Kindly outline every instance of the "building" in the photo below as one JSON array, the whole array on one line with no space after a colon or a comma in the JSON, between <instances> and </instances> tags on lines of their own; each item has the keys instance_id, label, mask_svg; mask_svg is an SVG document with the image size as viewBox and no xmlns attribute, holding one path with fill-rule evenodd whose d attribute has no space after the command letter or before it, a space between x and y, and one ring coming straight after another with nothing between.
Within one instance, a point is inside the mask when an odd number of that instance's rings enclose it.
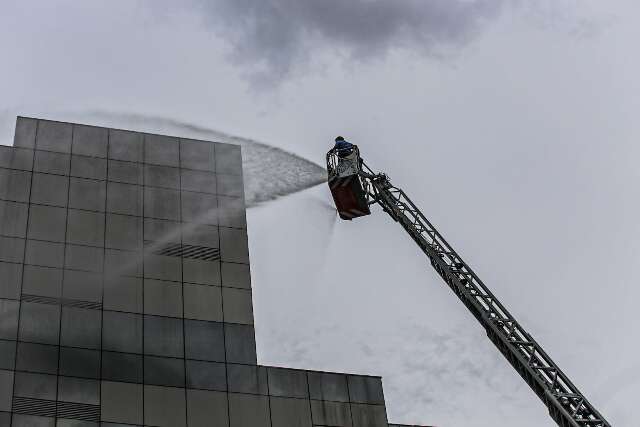
<instances>
[{"instance_id":1,"label":"building","mask_svg":"<svg viewBox=\"0 0 640 427\"><path fill-rule=\"evenodd\" d=\"M0 145L0 426L24 427L155 426L296 427L327 426L388 427L381 379L376 377L257 366L240 148L233 145L18 117L13 147Z\"/></svg>"}]
</instances>

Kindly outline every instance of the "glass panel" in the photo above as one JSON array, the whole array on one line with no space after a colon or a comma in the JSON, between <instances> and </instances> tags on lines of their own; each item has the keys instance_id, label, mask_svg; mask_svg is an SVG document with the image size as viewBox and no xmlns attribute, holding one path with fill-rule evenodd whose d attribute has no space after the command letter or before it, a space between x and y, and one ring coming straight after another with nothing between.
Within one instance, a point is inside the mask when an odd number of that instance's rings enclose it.
<instances>
[{"instance_id":1,"label":"glass panel","mask_svg":"<svg viewBox=\"0 0 640 427\"><path fill-rule=\"evenodd\" d=\"M15 370L16 341L12 341L0 340L0 369Z\"/></svg>"},{"instance_id":2,"label":"glass panel","mask_svg":"<svg viewBox=\"0 0 640 427\"><path fill-rule=\"evenodd\" d=\"M0 167L0 198L18 202L28 202L30 193L32 175L31 172L18 171L14 170L2 169Z\"/></svg>"},{"instance_id":3,"label":"glass panel","mask_svg":"<svg viewBox=\"0 0 640 427\"><path fill-rule=\"evenodd\" d=\"M29 226L28 237L32 239L45 240L59 242L64 242L65 236L66 214L67 216L66 208L62 208L36 205L31 205L29 211Z\"/></svg>"},{"instance_id":4,"label":"glass panel","mask_svg":"<svg viewBox=\"0 0 640 427\"><path fill-rule=\"evenodd\" d=\"M243 199L235 197L217 196L218 204L218 208L219 225L227 227L238 228L246 228L246 211L244 201Z\"/></svg>"},{"instance_id":5,"label":"glass panel","mask_svg":"<svg viewBox=\"0 0 640 427\"><path fill-rule=\"evenodd\" d=\"M41 204L59 206L63 207L67 205L67 201L69 181L68 177L47 174L33 173L32 184L31 202Z\"/></svg>"},{"instance_id":6,"label":"glass panel","mask_svg":"<svg viewBox=\"0 0 640 427\"><path fill-rule=\"evenodd\" d=\"M196 320L222 321L222 301L221 288L216 286L184 284L184 317Z\"/></svg>"},{"instance_id":7,"label":"glass panel","mask_svg":"<svg viewBox=\"0 0 640 427\"><path fill-rule=\"evenodd\" d=\"M62 288L62 270L54 268L40 267L25 265L24 268L24 279L22 291L23 294L45 296L57 298L61 296Z\"/></svg>"},{"instance_id":8,"label":"glass panel","mask_svg":"<svg viewBox=\"0 0 640 427\"><path fill-rule=\"evenodd\" d=\"M189 427L208 427L213 426L217 427L228 426L228 409L227 394L220 392L197 390L187 390L187 407Z\"/></svg>"},{"instance_id":9,"label":"glass panel","mask_svg":"<svg viewBox=\"0 0 640 427\"><path fill-rule=\"evenodd\" d=\"M254 394L268 394L267 379L267 368L261 366L251 365L243 365L227 364L228 387L230 392L234 392Z\"/></svg>"},{"instance_id":10,"label":"glass panel","mask_svg":"<svg viewBox=\"0 0 640 427\"><path fill-rule=\"evenodd\" d=\"M97 248L85 246L66 245L65 267L69 269L97 272L102 272L104 260L104 250L101 248Z\"/></svg>"},{"instance_id":11,"label":"glass panel","mask_svg":"<svg viewBox=\"0 0 640 427\"><path fill-rule=\"evenodd\" d=\"M146 424L161 427L186 427L186 407L185 390L180 388L175 388L155 386L150 385L144 387L144 418Z\"/></svg>"},{"instance_id":12,"label":"glass panel","mask_svg":"<svg viewBox=\"0 0 640 427\"><path fill-rule=\"evenodd\" d=\"M22 117L18 117L16 123L16 127L14 137L14 146L19 147L28 147L33 148L35 145L35 138L37 126L37 120L29 118Z\"/></svg>"},{"instance_id":13,"label":"glass panel","mask_svg":"<svg viewBox=\"0 0 640 427\"><path fill-rule=\"evenodd\" d=\"M19 338L23 341L57 345L59 340L60 316L60 306L56 305L23 302L21 306L20 323L19 327L20 331Z\"/></svg>"},{"instance_id":14,"label":"glass panel","mask_svg":"<svg viewBox=\"0 0 640 427\"><path fill-rule=\"evenodd\" d=\"M188 224L183 224L183 243L187 244L203 246L214 248L219 248L219 235L217 226L202 225L190 223Z\"/></svg>"},{"instance_id":15,"label":"glass panel","mask_svg":"<svg viewBox=\"0 0 640 427\"><path fill-rule=\"evenodd\" d=\"M174 189L180 189L180 180L179 169L177 168L163 166L149 165L148 164L144 166L145 175L144 180L144 185L148 186L169 188Z\"/></svg>"},{"instance_id":16,"label":"glass panel","mask_svg":"<svg viewBox=\"0 0 640 427\"><path fill-rule=\"evenodd\" d=\"M18 343L16 368L19 370L55 374L57 373L58 365L58 347L49 345L25 343Z\"/></svg>"},{"instance_id":17,"label":"glass panel","mask_svg":"<svg viewBox=\"0 0 640 427\"><path fill-rule=\"evenodd\" d=\"M103 348L106 350L134 353L142 353L142 316L137 314L124 313L105 311L103 313L104 326L103 329Z\"/></svg>"},{"instance_id":18,"label":"glass panel","mask_svg":"<svg viewBox=\"0 0 640 427\"><path fill-rule=\"evenodd\" d=\"M64 257L64 245L61 243L54 243L31 240L27 240L27 245L25 259L25 264L62 268Z\"/></svg>"},{"instance_id":19,"label":"glass panel","mask_svg":"<svg viewBox=\"0 0 640 427\"><path fill-rule=\"evenodd\" d=\"M82 125L74 125L73 134L72 153L98 157L107 157L108 129L104 128Z\"/></svg>"},{"instance_id":20,"label":"glass panel","mask_svg":"<svg viewBox=\"0 0 640 427\"><path fill-rule=\"evenodd\" d=\"M221 248L220 249L222 260L226 262L244 263L248 264L249 262L248 248L246 231L237 229L228 228L220 227Z\"/></svg>"},{"instance_id":21,"label":"glass panel","mask_svg":"<svg viewBox=\"0 0 640 427\"><path fill-rule=\"evenodd\" d=\"M352 402L365 403L380 404L384 404L384 399L381 378L377 377L372 377L352 375L348 375L347 377L351 403Z\"/></svg>"},{"instance_id":22,"label":"glass panel","mask_svg":"<svg viewBox=\"0 0 640 427\"><path fill-rule=\"evenodd\" d=\"M0 276L3 280L0 280L0 298L19 299L20 291L20 286L22 279L22 265L9 263L0 262Z\"/></svg>"},{"instance_id":23,"label":"glass panel","mask_svg":"<svg viewBox=\"0 0 640 427\"><path fill-rule=\"evenodd\" d=\"M24 250L25 240L18 238L0 237L0 261L13 262L22 263L24 256Z\"/></svg>"},{"instance_id":24,"label":"glass panel","mask_svg":"<svg viewBox=\"0 0 640 427\"><path fill-rule=\"evenodd\" d=\"M200 171L182 169L181 174L181 186L182 190L187 191L200 192L212 194L216 194L216 177L215 173Z\"/></svg>"},{"instance_id":25,"label":"glass panel","mask_svg":"<svg viewBox=\"0 0 640 427\"><path fill-rule=\"evenodd\" d=\"M106 247L118 249L134 250L138 250L142 248L142 219L137 217L113 214L107 214L106 225Z\"/></svg>"},{"instance_id":26,"label":"glass panel","mask_svg":"<svg viewBox=\"0 0 640 427\"><path fill-rule=\"evenodd\" d=\"M227 391L226 371L224 363L206 362L188 360L186 361L187 371L187 387L189 388L213 390L223 391Z\"/></svg>"},{"instance_id":27,"label":"glass panel","mask_svg":"<svg viewBox=\"0 0 640 427\"><path fill-rule=\"evenodd\" d=\"M175 281L182 281L182 269L181 258L177 257L147 254L144 258L144 273L145 277L164 280Z\"/></svg>"},{"instance_id":28,"label":"glass panel","mask_svg":"<svg viewBox=\"0 0 640 427\"><path fill-rule=\"evenodd\" d=\"M18 321L18 316L20 303L18 301L10 300L0 299L0 319L3 319L0 323L0 339L15 340L17 335Z\"/></svg>"},{"instance_id":29,"label":"glass panel","mask_svg":"<svg viewBox=\"0 0 640 427\"><path fill-rule=\"evenodd\" d=\"M348 402L349 400L346 375L342 374L327 373L321 372L308 372L309 389L311 398L321 400Z\"/></svg>"},{"instance_id":30,"label":"glass panel","mask_svg":"<svg viewBox=\"0 0 640 427\"><path fill-rule=\"evenodd\" d=\"M110 352L103 352L102 360L102 375L103 379L119 381L142 383L143 363L141 355Z\"/></svg>"},{"instance_id":31,"label":"glass panel","mask_svg":"<svg viewBox=\"0 0 640 427\"><path fill-rule=\"evenodd\" d=\"M122 311L136 313L141 313L143 308L142 297L142 279L133 277L113 277L105 280L103 307L110 310Z\"/></svg>"},{"instance_id":32,"label":"glass panel","mask_svg":"<svg viewBox=\"0 0 640 427\"><path fill-rule=\"evenodd\" d=\"M223 174L242 174L242 164L240 146L228 144L215 143L214 147L216 166L216 173Z\"/></svg>"},{"instance_id":33,"label":"glass panel","mask_svg":"<svg viewBox=\"0 0 640 427\"><path fill-rule=\"evenodd\" d=\"M103 381L101 385L101 417L102 421L121 423L138 424L143 424L143 390L142 385L116 382Z\"/></svg>"},{"instance_id":34,"label":"glass panel","mask_svg":"<svg viewBox=\"0 0 640 427\"><path fill-rule=\"evenodd\" d=\"M0 147L0 167L25 170L32 170L33 167L34 151L30 149L18 148L14 145L13 147L9 146L4 146Z\"/></svg>"},{"instance_id":35,"label":"glass panel","mask_svg":"<svg viewBox=\"0 0 640 427\"><path fill-rule=\"evenodd\" d=\"M62 307L61 345L94 349L99 349L101 344L101 329L102 315L101 311L80 308Z\"/></svg>"},{"instance_id":36,"label":"glass panel","mask_svg":"<svg viewBox=\"0 0 640 427\"><path fill-rule=\"evenodd\" d=\"M137 163L109 160L108 165L108 180L124 183L142 185L143 183L143 170L142 165Z\"/></svg>"},{"instance_id":37,"label":"glass panel","mask_svg":"<svg viewBox=\"0 0 640 427\"><path fill-rule=\"evenodd\" d=\"M65 270L64 275L63 297L85 301L101 302L102 298L102 274L71 270Z\"/></svg>"},{"instance_id":38,"label":"glass panel","mask_svg":"<svg viewBox=\"0 0 640 427\"><path fill-rule=\"evenodd\" d=\"M4 201L0 201L0 234L7 236L26 238L27 218L28 204Z\"/></svg>"},{"instance_id":39,"label":"glass panel","mask_svg":"<svg viewBox=\"0 0 640 427\"><path fill-rule=\"evenodd\" d=\"M233 324L225 324L225 335L226 357L227 362L233 363L256 364L256 353L254 328L252 326Z\"/></svg>"},{"instance_id":40,"label":"glass panel","mask_svg":"<svg viewBox=\"0 0 640 427\"><path fill-rule=\"evenodd\" d=\"M212 171L214 170L213 144L209 142L185 140L180 140L180 159L181 167L185 168Z\"/></svg>"},{"instance_id":41,"label":"glass panel","mask_svg":"<svg viewBox=\"0 0 640 427\"><path fill-rule=\"evenodd\" d=\"M224 261L221 266L222 284L226 286L242 288L251 288L250 271L249 265L245 264L224 263Z\"/></svg>"},{"instance_id":42,"label":"glass panel","mask_svg":"<svg viewBox=\"0 0 640 427\"><path fill-rule=\"evenodd\" d=\"M58 401L76 402L93 405L100 405L100 385L99 381L88 379L73 378L60 376L58 380Z\"/></svg>"},{"instance_id":43,"label":"glass panel","mask_svg":"<svg viewBox=\"0 0 640 427\"><path fill-rule=\"evenodd\" d=\"M36 147L39 149L51 151L68 153L71 151L72 133L72 125L67 123L39 120L37 134Z\"/></svg>"},{"instance_id":44,"label":"glass panel","mask_svg":"<svg viewBox=\"0 0 640 427\"><path fill-rule=\"evenodd\" d=\"M226 287L222 289L224 313L224 321L230 323L249 324L253 324L252 298L251 290L238 289Z\"/></svg>"},{"instance_id":45,"label":"glass panel","mask_svg":"<svg viewBox=\"0 0 640 427\"><path fill-rule=\"evenodd\" d=\"M281 368L268 368L269 393L273 396L280 396L291 397L308 398L308 391L306 371Z\"/></svg>"},{"instance_id":46,"label":"glass panel","mask_svg":"<svg viewBox=\"0 0 640 427\"><path fill-rule=\"evenodd\" d=\"M179 165L179 146L177 138L158 135L146 134L144 135L145 145L144 155L146 163L178 167Z\"/></svg>"},{"instance_id":47,"label":"glass panel","mask_svg":"<svg viewBox=\"0 0 640 427\"><path fill-rule=\"evenodd\" d=\"M60 352L60 375L89 378L100 378L100 351L74 348L61 347Z\"/></svg>"},{"instance_id":48,"label":"glass panel","mask_svg":"<svg viewBox=\"0 0 640 427\"><path fill-rule=\"evenodd\" d=\"M70 154L49 152L47 151L35 150L34 171L39 172L63 175L68 175L70 167Z\"/></svg>"},{"instance_id":49,"label":"glass panel","mask_svg":"<svg viewBox=\"0 0 640 427\"><path fill-rule=\"evenodd\" d=\"M172 190L148 187L144 187L144 194L145 216L162 219L176 220L180 220L180 196L178 191Z\"/></svg>"},{"instance_id":50,"label":"glass panel","mask_svg":"<svg viewBox=\"0 0 640 427\"><path fill-rule=\"evenodd\" d=\"M182 293L182 286L180 283L155 280L149 279L144 279L144 313L154 315L174 317L182 317L183 313Z\"/></svg>"},{"instance_id":51,"label":"glass panel","mask_svg":"<svg viewBox=\"0 0 640 427\"><path fill-rule=\"evenodd\" d=\"M70 178L69 197L69 207L88 210L101 211L105 211L106 191L106 185L104 181L99 181L77 178Z\"/></svg>"},{"instance_id":52,"label":"glass panel","mask_svg":"<svg viewBox=\"0 0 640 427\"><path fill-rule=\"evenodd\" d=\"M11 406L13 390L13 377L14 373L10 371L0 370L0 411L11 411Z\"/></svg>"},{"instance_id":53,"label":"glass panel","mask_svg":"<svg viewBox=\"0 0 640 427\"><path fill-rule=\"evenodd\" d=\"M275 397L271 397L270 401L271 419L273 427L312 427L309 400Z\"/></svg>"},{"instance_id":54,"label":"glass panel","mask_svg":"<svg viewBox=\"0 0 640 427\"><path fill-rule=\"evenodd\" d=\"M167 358L151 356L144 356L144 383L147 384L161 385L177 387L184 387L185 383L185 366L184 359Z\"/></svg>"},{"instance_id":55,"label":"glass panel","mask_svg":"<svg viewBox=\"0 0 640 427\"><path fill-rule=\"evenodd\" d=\"M216 225L218 224L217 205L217 201L214 195L200 193L182 192L182 218L184 222L190 222L194 223Z\"/></svg>"},{"instance_id":56,"label":"glass panel","mask_svg":"<svg viewBox=\"0 0 640 427\"><path fill-rule=\"evenodd\" d=\"M269 404L268 397L243 394L229 393L229 409L230 427L244 427L248 426L257 427L271 427Z\"/></svg>"},{"instance_id":57,"label":"glass panel","mask_svg":"<svg viewBox=\"0 0 640 427\"><path fill-rule=\"evenodd\" d=\"M142 134L128 131L109 129L109 157L113 159L131 161L137 162L142 161L143 147Z\"/></svg>"},{"instance_id":58,"label":"glass panel","mask_svg":"<svg viewBox=\"0 0 640 427\"><path fill-rule=\"evenodd\" d=\"M189 320L185 320L185 345L186 357L192 359L214 361L225 362L223 327L221 323Z\"/></svg>"},{"instance_id":59,"label":"glass panel","mask_svg":"<svg viewBox=\"0 0 640 427\"><path fill-rule=\"evenodd\" d=\"M217 261L208 261L184 258L182 261L183 265L183 280L186 282L197 283L209 285L220 285L220 263Z\"/></svg>"},{"instance_id":60,"label":"glass panel","mask_svg":"<svg viewBox=\"0 0 640 427\"><path fill-rule=\"evenodd\" d=\"M111 182L108 182L108 189L107 210L108 212L131 215L140 216L142 215L142 187L134 185Z\"/></svg>"},{"instance_id":61,"label":"glass panel","mask_svg":"<svg viewBox=\"0 0 640 427\"><path fill-rule=\"evenodd\" d=\"M239 175L217 174L216 178L217 180L217 194L229 196L240 197L244 197L244 187L242 177L243 176Z\"/></svg>"},{"instance_id":62,"label":"glass panel","mask_svg":"<svg viewBox=\"0 0 640 427\"><path fill-rule=\"evenodd\" d=\"M107 161L101 158L71 155L71 170L70 175L76 177L99 180L105 180L107 172Z\"/></svg>"},{"instance_id":63,"label":"glass panel","mask_svg":"<svg viewBox=\"0 0 640 427\"><path fill-rule=\"evenodd\" d=\"M104 240L105 218L104 213L89 212L69 209L68 213L67 230L67 242L82 245L96 246L100 247L104 246Z\"/></svg>"},{"instance_id":64,"label":"glass panel","mask_svg":"<svg viewBox=\"0 0 640 427\"><path fill-rule=\"evenodd\" d=\"M37 374L33 373L17 372L15 376L15 396L51 400L56 400L57 377L53 375Z\"/></svg>"},{"instance_id":65,"label":"glass panel","mask_svg":"<svg viewBox=\"0 0 640 427\"><path fill-rule=\"evenodd\" d=\"M182 319L169 318L153 316L144 316L144 350L146 354L169 357L184 357L183 328Z\"/></svg>"}]
</instances>

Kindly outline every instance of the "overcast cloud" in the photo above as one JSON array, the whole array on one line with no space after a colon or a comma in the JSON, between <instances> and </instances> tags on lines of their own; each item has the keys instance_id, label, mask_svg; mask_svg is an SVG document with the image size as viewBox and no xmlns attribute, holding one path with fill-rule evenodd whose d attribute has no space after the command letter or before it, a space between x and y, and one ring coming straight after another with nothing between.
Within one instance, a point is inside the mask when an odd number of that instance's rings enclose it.
<instances>
[{"instance_id":1,"label":"overcast cloud","mask_svg":"<svg viewBox=\"0 0 640 427\"><path fill-rule=\"evenodd\" d=\"M232 59L237 64L249 66L248 73L254 81L263 84L277 82L289 76L293 70L302 68L319 50L328 50L334 54L334 60L339 61L345 57L352 60L367 60L383 57L391 50L404 49L435 56L447 55L451 47L458 47L466 43L481 30L486 21L496 17L503 7L504 0L398 0L394 1L378 0L326 0L322 1L306 0L219 0L214 2L199 2L212 28L221 37L231 42L233 46Z\"/></svg>"}]
</instances>

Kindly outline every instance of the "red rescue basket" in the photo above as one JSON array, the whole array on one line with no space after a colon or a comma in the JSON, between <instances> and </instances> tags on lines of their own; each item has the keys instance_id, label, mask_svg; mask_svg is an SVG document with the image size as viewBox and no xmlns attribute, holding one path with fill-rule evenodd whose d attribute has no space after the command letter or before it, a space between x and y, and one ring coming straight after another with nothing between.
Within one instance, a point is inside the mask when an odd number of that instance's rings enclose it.
<instances>
[{"instance_id":1,"label":"red rescue basket","mask_svg":"<svg viewBox=\"0 0 640 427\"><path fill-rule=\"evenodd\" d=\"M350 150L340 150L332 149L327 154L328 184L338 212L341 219L348 220L358 217L369 215L370 211L366 193L363 187L363 182L360 177L361 162L358 147L354 145Z\"/></svg>"}]
</instances>

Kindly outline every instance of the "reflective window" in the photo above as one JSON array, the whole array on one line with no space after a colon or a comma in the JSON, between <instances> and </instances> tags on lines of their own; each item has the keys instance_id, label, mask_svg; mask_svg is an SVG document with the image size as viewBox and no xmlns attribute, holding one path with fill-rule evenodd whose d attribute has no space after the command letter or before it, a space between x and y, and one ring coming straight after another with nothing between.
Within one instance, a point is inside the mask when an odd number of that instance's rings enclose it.
<instances>
[{"instance_id":1,"label":"reflective window","mask_svg":"<svg viewBox=\"0 0 640 427\"><path fill-rule=\"evenodd\" d=\"M132 250L139 250L142 246L142 219L138 217L114 214L107 214L106 225L105 246L109 248Z\"/></svg>"},{"instance_id":2,"label":"reflective window","mask_svg":"<svg viewBox=\"0 0 640 427\"><path fill-rule=\"evenodd\" d=\"M47 242L32 240L27 240L27 245L25 257L25 263L27 264L58 268L62 267L64 259L64 244Z\"/></svg>"},{"instance_id":3,"label":"reflective window","mask_svg":"<svg viewBox=\"0 0 640 427\"><path fill-rule=\"evenodd\" d=\"M221 323L189 320L185 320L185 345L186 357L192 359L225 362L223 327Z\"/></svg>"},{"instance_id":4,"label":"reflective window","mask_svg":"<svg viewBox=\"0 0 640 427\"><path fill-rule=\"evenodd\" d=\"M67 212L65 208L36 205L31 205L29 211L29 226L28 237L32 239L45 240L59 242L64 242L65 236L65 229Z\"/></svg>"},{"instance_id":5,"label":"reflective window","mask_svg":"<svg viewBox=\"0 0 640 427\"><path fill-rule=\"evenodd\" d=\"M160 135L144 134L144 143L145 147L144 154L146 163L161 165L179 167L179 142L178 138Z\"/></svg>"},{"instance_id":6,"label":"reflective window","mask_svg":"<svg viewBox=\"0 0 640 427\"><path fill-rule=\"evenodd\" d=\"M0 319L3 319L0 323L0 339L15 340L17 335L18 319L19 308L20 304L18 301L10 300L0 299Z\"/></svg>"},{"instance_id":7,"label":"reflective window","mask_svg":"<svg viewBox=\"0 0 640 427\"><path fill-rule=\"evenodd\" d=\"M118 382L102 381L101 388L101 419L108 422L134 424L143 424L143 386L139 384L133 384Z\"/></svg>"},{"instance_id":8,"label":"reflective window","mask_svg":"<svg viewBox=\"0 0 640 427\"><path fill-rule=\"evenodd\" d=\"M141 164L114 160L109 160L108 165L108 180L124 183L142 185L143 183L143 168Z\"/></svg>"},{"instance_id":9,"label":"reflective window","mask_svg":"<svg viewBox=\"0 0 640 427\"><path fill-rule=\"evenodd\" d=\"M72 155L71 158L71 170L70 175L76 177L99 180L105 180L107 171L107 161L104 159L92 157Z\"/></svg>"},{"instance_id":10,"label":"reflective window","mask_svg":"<svg viewBox=\"0 0 640 427\"><path fill-rule=\"evenodd\" d=\"M19 334L20 340L24 341L58 345L59 338L60 312L60 306L56 305L25 302L21 304L20 324L19 326L20 330Z\"/></svg>"},{"instance_id":11,"label":"reflective window","mask_svg":"<svg viewBox=\"0 0 640 427\"><path fill-rule=\"evenodd\" d=\"M121 353L111 352L102 352L102 378L106 380L142 383L143 362L141 355Z\"/></svg>"},{"instance_id":12,"label":"reflective window","mask_svg":"<svg viewBox=\"0 0 640 427\"><path fill-rule=\"evenodd\" d=\"M27 220L27 213L28 205L23 203L0 201L0 234L7 236L24 238L26 236Z\"/></svg>"},{"instance_id":13,"label":"reflective window","mask_svg":"<svg viewBox=\"0 0 640 427\"><path fill-rule=\"evenodd\" d=\"M134 277L126 277L109 277L105 279L104 294L103 305L104 309L137 313L141 313L143 308L142 295L142 279Z\"/></svg>"},{"instance_id":14,"label":"reflective window","mask_svg":"<svg viewBox=\"0 0 640 427\"><path fill-rule=\"evenodd\" d=\"M35 173L33 175L31 187L31 202L41 204L65 207L67 205L67 201L69 181L68 177L47 174Z\"/></svg>"},{"instance_id":15,"label":"reflective window","mask_svg":"<svg viewBox=\"0 0 640 427\"><path fill-rule=\"evenodd\" d=\"M74 125L73 135L72 150L73 154L79 154L83 155L103 158L107 156L108 134L109 130L105 128L82 125Z\"/></svg>"},{"instance_id":16,"label":"reflective window","mask_svg":"<svg viewBox=\"0 0 640 427\"><path fill-rule=\"evenodd\" d=\"M86 246L81 246L68 244L66 245L65 264L66 268L86 271L99 272L103 272L104 256L104 252L103 248L90 247Z\"/></svg>"},{"instance_id":17,"label":"reflective window","mask_svg":"<svg viewBox=\"0 0 640 427\"><path fill-rule=\"evenodd\" d=\"M187 390L187 407L189 426L228 426L228 406L226 393L212 391L196 390Z\"/></svg>"},{"instance_id":18,"label":"reflective window","mask_svg":"<svg viewBox=\"0 0 640 427\"><path fill-rule=\"evenodd\" d=\"M68 175L70 167L70 155L68 154L37 150L35 152L34 171L39 172L63 175Z\"/></svg>"},{"instance_id":19,"label":"reflective window","mask_svg":"<svg viewBox=\"0 0 640 427\"><path fill-rule=\"evenodd\" d=\"M184 316L189 319L215 321L222 321L222 301L221 288L217 286L198 285L184 283Z\"/></svg>"},{"instance_id":20,"label":"reflective window","mask_svg":"<svg viewBox=\"0 0 640 427\"><path fill-rule=\"evenodd\" d=\"M229 409L230 427L243 427L247 426L258 427L271 427L269 404L268 397L243 394L229 393L228 397L229 401Z\"/></svg>"},{"instance_id":21,"label":"reflective window","mask_svg":"<svg viewBox=\"0 0 640 427\"><path fill-rule=\"evenodd\" d=\"M93 349L99 349L101 344L101 332L102 312L99 310L93 310L81 308L67 307L62 307L62 313L61 336L61 344L67 346L79 347Z\"/></svg>"},{"instance_id":22,"label":"reflective window","mask_svg":"<svg viewBox=\"0 0 640 427\"><path fill-rule=\"evenodd\" d=\"M105 217L103 213L92 212L69 209L67 223L67 242L75 244L103 247L104 243Z\"/></svg>"},{"instance_id":23,"label":"reflective window","mask_svg":"<svg viewBox=\"0 0 640 427\"><path fill-rule=\"evenodd\" d=\"M16 368L19 370L44 373L56 374L58 367L58 347L49 345L26 343L18 343L17 353Z\"/></svg>"},{"instance_id":24,"label":"reflective window","mask_svg":"<svg viewBox=\"0 0 640 427\"><path fill-rule=\"evenodd\" d=\"M109 129L109 158L121 160L137 162L142 161L143 147L142 134L134 132L113 129Z\"/></svg>"},{"instance_id":25,"label":"reflective window","mask_svg":"<svg viewBox=\"0 0 640 427\"><path fill-rule=\"evenodd\" d=\"M174 189L180 189L180 176L178 168L146 164L144 167L144 185L148 186L169 188Z\"/></svg>"},{"instance_id":26,"label":"reflective window","mask_svg":"<svg viewBox=\"0 0 640 427\"><path fill-rule=\"evenodd\" d=\"M39 120L37 133L36 146L38 149L68 153L71 151L72 135L72 124L42 120Z\"/></svg>"},{"instance_id":27,"label":"reflective window","mask_svg":"<svg viewBox=\"0 0 640 427\"><path fill-rule=\"evenodd\" d=\"M76 348L60 347L60 374L62 375L87 378L100 378L100 351Z\"/></svg>"},{"instance_id":28,"label":"reflective window","mask_svg":"<svg viewBox=\"0 0 640 427\"><path fill-rule=\"evenodd\" d=\"M100 392L100 382L95 380L60 376L58 379L58 400L61 401L75 402L94 405L100 405L100 400L99 394Z\"/></svg>"},{"instance_id":29,"label":"reflective window","mask_svg":"<svg viewBox=\"0 0 640 427\"><path fill-rule=\"evenodd\" d=\"M252 297L251 290L240 289L224 287L222 290L223 297L224 317L225 322L244 324L253 324Z\"/></svg>"},{"instance_id":30,"label":"reflective window","mask_svg":"<svg viewBox=\"0 0 640 427\"><path fill-rule=\"evenodd\" d=\"M4 278L0 282L0 298L18 299L20 292L20 285L22 277L22 265L2 262L0 262L0 277Z\"/></svg>"},{"instance_id":31,"label":"reflective window","mask_svg":"<svg viewBox=\"0 0 640 427\"><path fill-rule=\"evenodd\" d=\"M112 182L108 182L107 189L107 212L140 216L142 215L142 187L134 185Z\"/></svg>"},{"instance_id":32,"label":"reflective window","mask_svg":"<svg viewBox=\"0 0 640 427\"><path fill-rule=\"evenodd\" d=\"M70 178L69 197L69 207L97 211L105 211L106 185L104 181L99 181L77 178Z\"/></svg>"},{"instance_id":33,"label":"reflective window","mask_svg":"<svg viewBox=\"0 0 640 427\"><path fill-rule=\"evenodd\" d=\"M66 298L88 301L100 302L102 299L102 275L98 273L87 272L71 270L66 270L64 273L64 277L63 296Z\"/></svg>"},{"instance_id":34,"label":"reflective window","mask_svg":"<svg viewBox=\"0 0 640 427\"><path fill-rule=\"evenodd\" d=\"M187 360L186 364L187 374L187 387L189 388L213 390L223 391L227 390L226 372L225 363L207 362Z\"/></svg>"},{"instance_id":35,"label":"reflective window","mask_svg":"<svg viewBox=\"0 0 640 427\"><path fill-rule=\"evenodd\" d=\"M248 325L230 324L225 324L224 330L225 332L226 360L231 363L235 363L256 364L256 357L255 336L253 327Z\"/></svg>"},{"instance_id":36,"label":"reflective window","mask_svg":"<svg viewBox=\"0 0 640 427\"><path fill-rule=\"evenodd\" d=\"M142 315L107 311L103 311L103 317L104 322L102 334L103 348L106 350L134 353L142 353Z\"/></svg>"},{"instance_id":37,"label":"reflective window","mask_svg":"<svg viewBox=\"0 0 640 427\"><path fill-rule=\"evenodd\" d=\"M145 216L162 219L175 220L180 220L180 196L178 191L173 190L149 187L144 187L144 196Z\"/></svg>"},{"instance_id":38,"label":"reflective window","mask_svg":"<svg viewBox=\"0 0 640 427\"><path fill-rule=\"evenodd\" d=\"M144 356L144 383L147 384L161 385L177 387L184 387L185 383L185 366L184 359L170 358L151 356Z\"/></svg>"},{"instance_id":39,"label":"reflective window","mask_svg":"<svg viewBox=\"0 0 640 427\"><path fill-rule=\"evenodd\" d=\"M22 372L17 372L15 375L15 387L14 396L51 400L56 400L57 377L54 375L39 374Z\"/></svg>"},{"instance_id":40,"label":"reflective window","mask_svg":"<svg viewBox=\"0 0 640 427\"><path fill-rule=\"evenodd\" d=\"M19 202L29 202L32 175L31 172L19 171L0 168L0 198L2 199Z\"/></svg>"},{"instance_id":41,"label":"reflective window","mask_svg":"<svg viewBox=\"0 0 640 427\"><path fill-rule=\"evenodd\" d=\"M184 357L183 328L182 319L169 318L154 316L144 316L144 350L146 354L169 357Z\"/></svg>"},{"instance_id":42,"label":"reflective window","mask_svg":"<svg viewBox=\"0 0 640 427\"><path fill-rule=\"evenodd\" d=\"M214 171L214 161L213 144L208 142L187 140L180 140L180 163L182 168L196 169L210 171Z\"/></svg>"},{"instance_id":43,"label":"reflective window","mask_svg":"<svg viewBox=\"0 0 640 427\"><path fill-rule=\"evenodd\" d=\"M161 427L186 427L186 413L185 390L182 388L160 387L161 386L146 385L144 388L144 418L146 424Z\"/></svg>"},{"instance_id":44,"label":"reflective window","mask_svg":"<svg viewBox=\"0 0 640 427\"><path fill-rule=\"evenodd\" d=\"M61 296L62 288L62 269L24 265L24 277L22 289L22 293L29 295L47 296L56 298Z\"/></svg>"},{"instance_id":45,"label":"reflective window","mask_svg":"<svg viewBox=\"0 0 640 427\"><path fill-rule=\"evenodd\" d=\"M148 279L144 279L144 313L154 315L174 317L182 317L183 310L182 293L182 284L178 282L172 282Z\"/></svg>"}]
</instances>

